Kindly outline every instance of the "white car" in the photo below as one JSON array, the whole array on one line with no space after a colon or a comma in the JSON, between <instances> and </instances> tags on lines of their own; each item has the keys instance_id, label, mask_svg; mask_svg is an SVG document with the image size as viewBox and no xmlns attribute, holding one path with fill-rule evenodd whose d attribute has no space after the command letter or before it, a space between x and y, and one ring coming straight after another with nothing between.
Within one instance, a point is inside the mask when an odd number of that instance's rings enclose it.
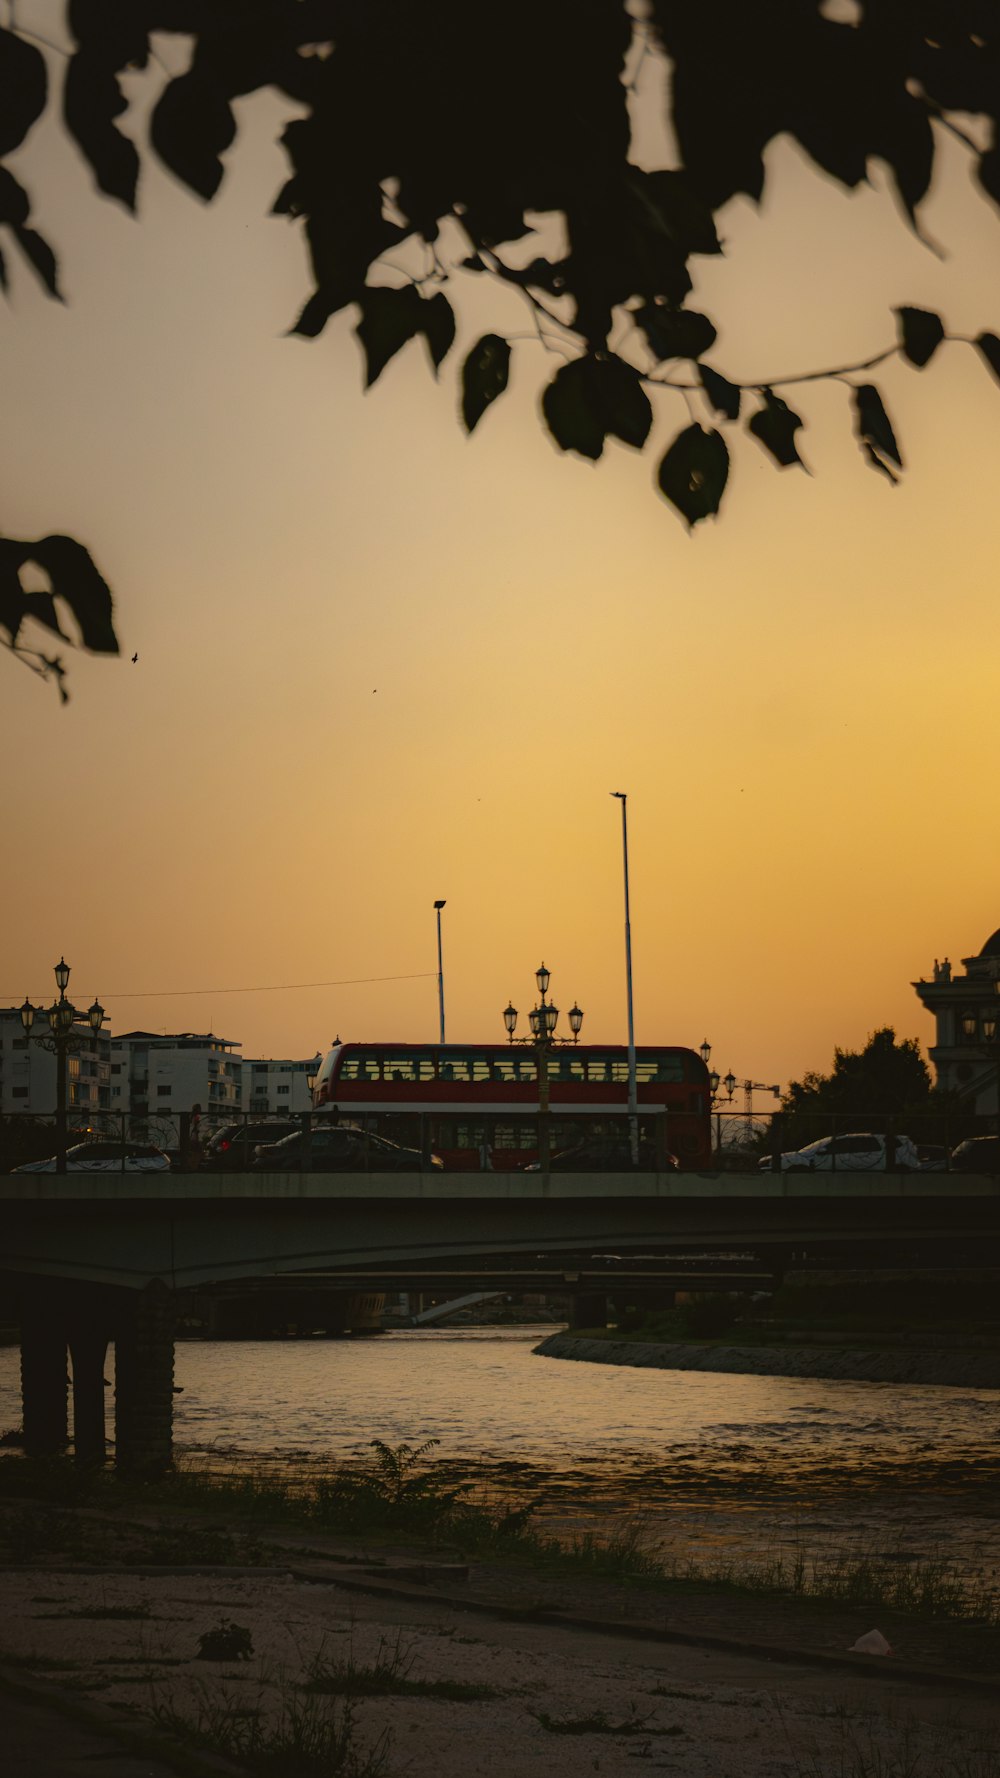
<instances>
[{"instance_id":1,"label":"white car","mask_svg":"<svg viewBox=\"0 0 1000 1778\"><path fill-rule=\"evenodd\" d=\"M789 1172L885 1170L887 1165L887 1144L889 1140L885 1135L869 1133L848 1133L819 1140L798 1150L779 1155L779 1170ZM916 1147L908 1136L899 1135L894 1138L894 1157L888 1164L896 1172L917 1172L923 1169ZM766 1155L757 1162L761 1171L772 1171L772 1158Z\"/></svg>"},{"instance_id":2,"label":"white car","mask_svg":"<svg viewBox=\"0 0 1000 1778\"><path fill-rule=\"evenodd\" d=\"M77 1144L66 1150L66 1171L74 1173L159 1173L171 1170L168 1155L151 1145L132 1142L125 1143L123 1152L121 1143L110 1140L96 1140ZM45 1159L24 1164L12 1170L17 1174L56 1173L58 1160L52 1156Z\"/></svg>"}]
</instances>

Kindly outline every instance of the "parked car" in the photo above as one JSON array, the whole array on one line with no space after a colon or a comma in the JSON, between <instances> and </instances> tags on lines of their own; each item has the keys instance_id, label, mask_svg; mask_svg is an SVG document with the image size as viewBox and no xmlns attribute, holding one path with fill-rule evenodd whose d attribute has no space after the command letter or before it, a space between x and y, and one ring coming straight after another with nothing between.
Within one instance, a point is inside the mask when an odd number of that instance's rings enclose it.
<instances>
[{"instance_id":1,"label":"parked car","mask_svg":"<svg viewBox=\"0 0 1000 1778\"><path fill-rule=\"evenodd\" d=\"M956 1171L989 1174L1000 1174L1000 1136L988 1136L969 1138L957 1144L951 1155L951 1168Z\"/></svg>"},{"instance_id":2,"label":"parked car","mask_svg":"<svg viewBox=\"0 0 1000 1778\"><path fill-rule=\"evenodd\" d=\"M159 1149L151 1145L126 1141L123 1148L122 1142L98 1139L77 1144L66 1150L66 1171L74 1173L157 1173L170 1171L170 1158ZM12 1170L17 1174L56 1173L58 1160L52 1156L45 1159L26 1163Z\"/></svg>"},{"instance_id":3,"label":"parked car","mask_svg":"<svg viewBox=\"0 0 1000 1778\"><path fill-rule=\"evenodd\" d=\"M914 1172L922 1170L917 1148L908 1136L898 1134L893 1140L882 1134L855 1132L824 1138L795 1151L783 1153L779 1158L779 1170L790 1172L884 1170L888 1167L899 1172ZM757 1164L762 1172L772 1171L772 1156L762 1156ZM887 1146L891 1139L893 1146L893 1155L887 1158Z\"/></svg>"},{"instance_id":4,"label":"parked car","mask_svg":"<svg viewBox=\"0 0 1000 1778\"><path fill-rule=\"evenodd\" d=\"M947 1171L949 1164L949 1151L946 1145L918 1142L916 1146L922 1171Z\"/></svg>"},{"instance_id":5,"label":"parked car","mask_svg":"<svg viewBox=\"0 0 1000 1778\"><path fill-rule=\"evenodd\" d=\"M627 1137L620 1136L586 1138L567 1148L552 1154L549 1162L550 1170L583 1171L629 1171L632 1166L630 1145ZM679 1163L676 1156L667 1153L661 1160L657 1155L655 1143L647 1139L640 1139L638 1165L641 1170L679 1170ZM540 1162L532 1162L521 1170L534 1172L540 1170Z\"/></svg>"},{"instance_id":6,"label":"parked car","mask_svg":"<svg viewBox=\"0 0 1000 1778\"><path fill-rule=\"evenodd\" d=\"M435 1170L443 1169L444 1162L434 1154L425 1161L419 1149L403 1146L379 1135L350 1126L337 1125L332 1127L314 1126L311 1131L308 1171L359 1171L386 1172L400 1170L418 1170L425 1165ZM303 1132L299 1129L279 1142L260 1146L251 1164L251 1170L276 1172L302 1170L304 1162L303 1149Z\"/></svg>"},{"instance_id":7,"label":"parked car","mask_svg":"<svg viewBox=\"0 0 1000 1778\"><path fill-rule=\"evenodd\" d=\"M200 1165L202 1170L246 1170L260 1147L274 1144L301 1129L301 1125L290 1118L282 1120L229 1123L216 1130L205 1146Z\"/></svg>"}]
</instances>

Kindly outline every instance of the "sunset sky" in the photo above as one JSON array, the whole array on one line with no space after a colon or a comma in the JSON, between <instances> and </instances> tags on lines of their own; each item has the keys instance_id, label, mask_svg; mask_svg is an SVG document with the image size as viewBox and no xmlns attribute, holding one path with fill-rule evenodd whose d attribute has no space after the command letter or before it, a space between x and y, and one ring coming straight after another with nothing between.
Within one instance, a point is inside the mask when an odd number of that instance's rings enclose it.
<instances>
[{"instance_id":1,"label":"sunset sky","mask_svg":"<svg viewBox=\"0 0 1000 1778\"><path fill-rule=\"evenodd\" d=\"M620 812L609 791L629 792L637 1041L712 1044L720 1070L785 1083L886 1023L927 1043L933 1031L909 984L939 956L975 953L1000 920L996 819L1000 389L970 346L946 345L923 373L895 362L877 374L908 468L895 490L861 460L843 382L795 393L808 468L779 471L752 438L739 438L722 515L690 536L653 486L659 456L689 417L681 396L667 396L642 457L612 442L598 467L560 454L538 423L537 399L554 364L527 338L515 346L513 387L468 441L456 419L459 365L484 325L528 330L515 294L505 305L469 276L454 288L460 335L436 382L420 342L411 343L367 395L350 310L315 343L284 337L310 285L297 228L265 214L284 173L276 100L245 101L221 196L207 208L148 161L138 223L100 196L57 124L38 129L11 164L32 193L36 223L59 250L67 306L49 301L12 251L4 327L3 528L19 537L64 530L88 543L117 596L120 661L72 655L69 707L8 656L1 659L7 852L1 1002L52 996L52 966L64 952L78 1004L100 996L116 1029L215 1030L260 1056L309 1055L333 1038L432 1040L437 1034L434 898L443 897L448 1038L499 1039L508 997L527 1015L542 957L558 1004L585 1008L584 1040L625 1041ZM778 142L763 209L737 199L718 220L727 256L694 262L695 296L720 325L711 364L739 380L856 361L892 341L894 304L938 308L953 331L1000 330L1000 217L977 195L964 149L947 139L922 222L938 253L909 234L876 167L873 187L849 196ZM393 975L418 979L241 994L229 990ZM125 126L144 136L145 99Z\"/></svg>"}]
</instances>

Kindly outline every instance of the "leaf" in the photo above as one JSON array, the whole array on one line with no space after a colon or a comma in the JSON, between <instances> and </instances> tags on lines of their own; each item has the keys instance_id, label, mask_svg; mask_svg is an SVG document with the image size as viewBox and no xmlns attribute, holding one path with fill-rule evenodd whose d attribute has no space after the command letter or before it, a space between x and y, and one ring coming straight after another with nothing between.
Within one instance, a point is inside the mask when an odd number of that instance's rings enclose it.
<instances>
[{"instance_id":1,"label":"leaf","mask_svg":"<svg viewBox=\"0 0 1000 1778\"><path fill-rule=\"evenodd\" d=\"M637 450L642 448L651 429L653 414L638 371L614 354L586 361L589 375L590 400L606 431Z\"/></svg>"},{"instance_id":2,"label":"leaf","mask_svg":"<svg viewBox=\"0 0 1000 1778\"><path fill-rule=\"evenodd\" d=\"M1000 382L1000 338L991 332L983 332L977 338L974 343L983 358L996 379Z\"/></svg>"},{"instance_id":3,"label":"leaf","mask_svg":"<svg viewBox=\"0 0 1000 1778\"><path fill-rule=\"evenodd\" d=\"M218 82L212 80L204 68L194 68L170 81L164 90L151 116L151 140L161 160L178 178L207 201L214 196L222 181L224 170L220 156L232 143L236 132L235 120L226 94Z\"/></svg>"},{"instance_id":4,"label":"leaf","mask_svg":"<svg viewBox=\"0 0 1000 1778\"><path fill-rule=\"evenodd\" d=\"M936 313L913 307L902 307L895 310L903 353L907 360L918 368L924 368L945 336L945 330L939 317Z\"/></svg>"},{"instance_id":5,"label":"leaf","mask_svg":"<svg viewBox=\"0 0 1000 1778\"><path fill-rule=\"evenodd\" d=\"M696 422L680 433L670 446L660 464L657 479L660 490L682 515L690 527L718 511L729 474L729 453L722 435L716 430L705 430Z\"/></svg>"},{"instance_id":6,"label":"leaf","mask_svg":"<svg viewBox=\"0 0 1000 1778\"><path fill-rule=\"evenodd\" d=\"M443 293L439 292L429 299L421 299L419 329L425 336L435 370L439 367L454 341L456 328L453 310Z\"/></svg>"},{"instance_id":7,"label":"leaf","mask_svg":"<svg viewBox=\"0 0 1000 1778\"><path fill-rule=\"evenodd\" d=\"M504 393L508 385L511 350L507 341L495 333L487 333L480 339L467 356L462 369L462 417L467 431L470 435L490 404Z\"/></svg>"},{"instance_id":8,"label":"leaf","mask_svg":"<svg viewBox=\"0 0 1000 1778\"><path fill-rule=\"evenodd\" d=\"M877 458L877 467L886 470L885 458L902 469L903 462L892 426L877 388L872 383L856 386L853 393L856 417L856 429L863 446L867 446L865 453L869 461Z\"/></svg>"},{"instance_id":9,"label":"leaf","mask_svg":"<svg viewBox=\"0 0 1000 1778\"><path fill-rule=\"evenodd\" d=\"M42 236L32 229L22 225L13 225L13 233L24 254L51 296L62 301L57 278L57 264L54 253Z\"/></svg>"},{"instance_id":10,"label":"leaf","mask_svg":"<svg viewBox=\"0 0 1000 1778\"><path fill-rule=\"evenodd\" d=\"M384 286L365 288L359 300L362 313L356 331L366 354L366 387L370 387L399 350L423 328L421 313L422 299L414 285L399 288Z\"/></svg>"},{"instance_id":11,"label":"leaf","mask_svg":"<svg viewBox=\"0 0 1000 1778\"><path fill-rule=\"evenodd\" d=\"M64 600L72 612L80 631L83 646L93 652L118 654L119 646L113 625L113 603L110 590L86 549L73 538L56 534L22 546L25 560L34 560L48 575L53 595Z\"/></svg>"},{"instance_id":12,"label":"leaf","mask_svg":"<svg viewBox=\"0 0 1000 1778\"><path fill-rule=\"evenodd\" d=\"M786 403L769 388L761 389L763 405L749 420L748 429L764 446L783 468L802 461L795 442L795 432L803 426L802 420Z\"/></svg>"},{"instance_id":13,"label":"leaf","mask_svg":"<svg viewBox=\"0 0 1000 1778\"><path fill-rule=\"evenodd\" d=\"M47 73L45 61L39 50L8 30L0 30L0 155L6 155L21 145L29 130L44 110L47 96Z\"/></svg>"},{"instance_id":14,"label":"leaf","mask_svg":"<svg viewBox=\"0 0 1000 1778\"><path fill-rule=\"evenodd\" d=\"M666 304L646 303L634 312L634 319L646 335L650 347L657 359L686 358L696 359L710 349L716 338L716 329L707 317L693 310L675 309Z\"/></svg>"},{"instance_id":15,"label":"leaf","mask_svg":"<svg viewBox=\"0 0 1000 1778\"><path fill-rule=\"evenodd\" d=\"M69 640L60 626L53 595L49 592L37 591L24 595L24 618L33 618L55 632L64 640Z\"/></svg>"},{"instance_id":16,"label":"leaf","mask_svg":"<svg viewBox=\"0 0 1000 1778\"><path fill-rule=\"evenodd\" d=\"M581 358L562 365L543 393L542 411L550 433L561 449L575 452L595 462L602 456L606 429L591 402L587 359Z\"/></svg>"},{"instance_id":17,"label":"leaf","mask_svg":"<svg viewBox=\"0 0 1000 1778\"><path fill-rule=\"evenodd\" d=\"M25 224L30 214L30 202L27 193L7 167L0 167L0 222L14 226Z\"/></svg>"},{"instance_id":18,"label":"leaf","mask_svg":"<svg viewBox=\"0 0 1000 1778\"><path fill-rule=\"evenodd\" d=\"M65 122L93 171L99 189L121 201L130 211L134 210L140 157L133 143L114 126L113 119L128 109L114 70L93 51L83 48L71 60L67 71L63 101Z\"/></svg>"},{"instance_id":19,"label":"leaf","mask_svg":"<svg viewBox=\"0 0 1000 1778\"><path fill-rule=\"evenodd\" d=\"M702 385L713 407L733 421L739 417L741 402L741 389L707 366L699 362L697 368Z\"/></svg>"}]
</instances>

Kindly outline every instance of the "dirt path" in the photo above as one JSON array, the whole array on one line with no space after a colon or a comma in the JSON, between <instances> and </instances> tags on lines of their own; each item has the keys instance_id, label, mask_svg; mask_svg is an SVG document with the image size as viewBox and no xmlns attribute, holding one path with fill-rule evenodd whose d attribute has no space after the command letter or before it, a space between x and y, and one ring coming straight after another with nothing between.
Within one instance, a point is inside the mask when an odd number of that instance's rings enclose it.
<instances>
[{"instance_id":1,"label":"dirt path","mask_svg":"<svg viewBox=\"0 0 1000 1778\"><path fill-rule=\"evenodd\" d=\"M398 1578L371 1582L412 1596L358 1590L370 1577L303 1578L324 1566L289 1556L289 1571L249 1574L158 1572L65 1573L46 1566L1 1577L0 1667L8 1660L124 1723L184 1718L204 1728L258 1713L272 1726L293 1713L338 1710L338 1701L299 1690L308 1675L352 1665L357 1672L389 1667L406 1691L359 1701L354 1732L358 1748L383 1747L385 1778L563 1778L597 1771L605 1778L633 1778L638 1765L691 1778L854 1778L873 1768L884 1778L916 1772L935 1778L1000 1778L998 1708L988 1691L962 1690L944 1676L918 1682L883 1664L877 1674L818 1661L807 1663L622 1633L621 1606L608 1596L608 1632L505 1616L421 1597L421 1583ZM198 1660L200 1635L231 1622L250 1632L249 1659ZM523 1574L508 1582L506 1599L493 1602L506 1613L538 1610L537 1587ZM485 1575L471 1589L485 1608Z\"/></svg>"}]
</instances>

